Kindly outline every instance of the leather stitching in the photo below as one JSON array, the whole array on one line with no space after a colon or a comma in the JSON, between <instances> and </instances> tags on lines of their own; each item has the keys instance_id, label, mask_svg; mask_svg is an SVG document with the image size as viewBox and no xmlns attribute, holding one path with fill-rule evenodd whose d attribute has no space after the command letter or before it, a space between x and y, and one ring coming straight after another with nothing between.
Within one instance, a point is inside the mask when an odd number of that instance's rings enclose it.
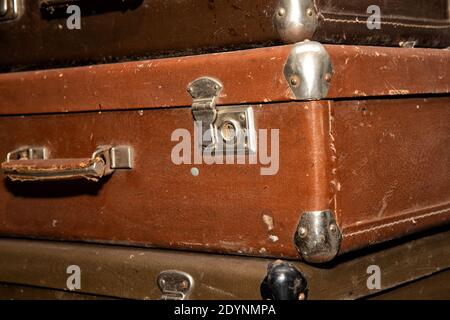
<instances>
[{"instance_id":1,"label":"leather stitching","mask_svg":"<svg viewBox=\"0 0 450 320\"><path fill-rule=\"evenodd\" d=\"M414 221L423 219L438 215L445 213L450 212L450 208L446 208L448 209L445 209L429 213L418 216L408 218L385 224L380 225L370 228L343 235L344 239L346 237L351 237L370 232L376 231L382 229L388 228L393 226L401 224L414 222Z\"/></svg>"},{"instance_id":2,"label":"leather stitching","mask_svg":"<svg viewBox=\"0 0 450 320\"><path fill-rule=\"evenodd\" d=\"M381 25L390 25L398 27L408 27L412 28L433 29L450 29L450 25L441 26L437 25L431 25L411 24L395 22L387 21L381 21ZM333 22L351 24L365 24L368 22L365 20L349 20L345 19L327 18L322 15L324 14L320 14L320 15L325 22Z\"/></svg>"}]
</instances>

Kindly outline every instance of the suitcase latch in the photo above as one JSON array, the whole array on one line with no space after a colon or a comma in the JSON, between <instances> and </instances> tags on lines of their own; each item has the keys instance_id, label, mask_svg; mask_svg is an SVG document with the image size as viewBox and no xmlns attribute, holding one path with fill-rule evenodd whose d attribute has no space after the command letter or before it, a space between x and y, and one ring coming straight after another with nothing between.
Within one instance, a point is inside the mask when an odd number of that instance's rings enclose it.
<instances>
[{"instance_id":1,"label":"suitcase latch","mask_svg":"<svg viewBox=\"0 0 450 320\"><path fill-rule=\"evenodd\" d=\"M192 277L188 274L184 272L175 270L167 270L169 271L164 271L159 274L157 281L158 286L162 292L161 300L183 300L187 299L188 295L192 290L194 282Z\"/></svg>"},{"instance_id":2,"label":"suitcase latch","mask_svg":"<svg viewBox=\"0 0 450 320\"><path fill-rule=\"evenodd\" d=\"M204 152L228 154L252 154L256 152L256 135L253 111L252 107L248 106L232 106L216 107L216 102L223 88L222 84L218 80L208 77L202 77L192 82L188 87L188 92L193 97L192 109L192 113L196 126L196 130L199 131L197 143Z\"/></svg>"},{"instance_id":3,"label":"suitcase latch","mask_svg":"<svg viewBox=\"0 0 450 320\"><path fill-rule=\"evenodd\" d=\"M192 112L194 118L196 122L201 122L203 139L202 140L202 146L207 147L216 142L214 134L214 129L213 125L217 117L216 100L222 90L222 86L220 82L214 79L206 77L198 79L189 85L188 90L193 99Z\"/></svg>"}]
</instances>

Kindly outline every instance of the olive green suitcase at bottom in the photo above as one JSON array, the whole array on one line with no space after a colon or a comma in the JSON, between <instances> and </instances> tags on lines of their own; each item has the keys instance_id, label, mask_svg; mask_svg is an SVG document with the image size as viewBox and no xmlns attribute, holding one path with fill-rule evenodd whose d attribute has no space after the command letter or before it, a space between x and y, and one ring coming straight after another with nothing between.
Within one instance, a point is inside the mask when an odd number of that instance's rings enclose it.
<instances>
[{"instance_id":1,"label":"olive green suitcase at bottom","mask_svg":"<svg viewBox=\"0 0 450 320\"><path fill-rule=\"evenodd\" d=\"M253 300L282 298L287 299L357 299L362 298L385 299L450 299L450 229L447 227L436 232L346 255L325 266L316 267L304 263L256 258L199 253L195 253L101 245L0 238L0 299L190 299ZM281 274L287 275L288 280L297 277L302 281L297 291L284 288L277 290L269 282ZM79 279L74 279L78 271Z\"/></svg>"}]
</instances>

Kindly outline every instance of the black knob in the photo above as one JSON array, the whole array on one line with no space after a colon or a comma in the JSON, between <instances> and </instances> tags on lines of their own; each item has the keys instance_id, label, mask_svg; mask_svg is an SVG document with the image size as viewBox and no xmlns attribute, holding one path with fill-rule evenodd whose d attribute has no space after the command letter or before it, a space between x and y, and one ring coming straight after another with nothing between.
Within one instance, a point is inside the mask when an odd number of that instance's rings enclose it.
<instances>
[{"instance_id":1,"label":"black knob","mask_svg":"<svg viewBox=\"0 0 450 320\"><path fill-rule=\"evenodd\" d=\"M278 260L268 265L267 275L263 281L260 288L262 298L266 300L305 300L307 297L307 281L303 274L292 264Z\"/></svg>"}]
</instances>

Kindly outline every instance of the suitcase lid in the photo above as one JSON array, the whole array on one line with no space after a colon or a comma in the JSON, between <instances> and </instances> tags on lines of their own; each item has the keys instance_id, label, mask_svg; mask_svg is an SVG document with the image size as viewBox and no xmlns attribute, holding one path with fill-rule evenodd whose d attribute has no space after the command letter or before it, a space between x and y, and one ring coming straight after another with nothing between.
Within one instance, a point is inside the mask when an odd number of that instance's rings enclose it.
<instances>
[{"instance_id":1,"label":"suitcase lid","mask_svg":"<svg viewBox=\"0 0 450 320\"><path fill-rule=\"evenodd\" d=\"M114 110L177 107L184 107L192 105L192 98L187 89L190 83L198 78L207 76L219 80L223 87L216 101L217 105L258 104L299 100L332 99L390 96L407 96L423 94L446 94L450 92L450 51L439 49L422 49L327 45L322 45L316 42L304 42L299 44L215 54L69 68L0 74L0 115Z\"/></svg>"}]
</instances>

